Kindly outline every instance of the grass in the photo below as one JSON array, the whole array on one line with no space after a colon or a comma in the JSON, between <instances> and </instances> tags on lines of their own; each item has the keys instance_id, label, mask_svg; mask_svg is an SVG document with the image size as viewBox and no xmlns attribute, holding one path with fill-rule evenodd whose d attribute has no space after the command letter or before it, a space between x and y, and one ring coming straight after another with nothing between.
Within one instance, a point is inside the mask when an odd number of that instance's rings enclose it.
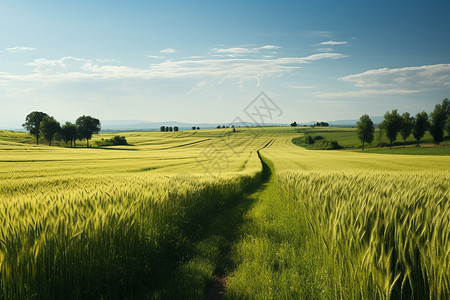
<instances>
[{"instance_id":1,"label":"grass","mask_svg":"<svg viewBox=\"0 0 450 300\"><path fill-rule=\"evenodd\" d=\"M241 241L235 246L234 259L238 265L236 271L231 274L228 298L265 299L296 299L300 298L349 299L397 299L414 297L418 299L447 299L450 294L449 284L450 276L449 268L450 234L449 176L448 167L450 161L447 156L395 156L388 155L304 150L289 143L289 137L284 142L280 140L278 147L274 146L264 150L263 155L271 161L276 174L269 187L246 215L247 223L243 225Z\"/></svg>"},{"instance_id":2,"label":"grass","mask_svg":"<svg viewBox=\"0 0 450 300\"><path fill-rule=\"evenodd\" d=\"M225 297L254 299L343 298L414 298L447 299L450 291L449 240L449 155L438 155L441 148L394 147L387 156L382 149L339 151L306 150L291 143L292 139L300 135L297 128L283 127L239 128L236 133L223 129L175 132L139 132L121 133L130 145L86 149L33 145L34 140L28 134L0 131L0 299L57 298L126 298L143 299L203 298L210 286L219 279L229 283ZM329 129L319 134L349 145L355 129ZM114 138L115 133L95 135L93 142Z\"/></svg>"},{"instance_id":3,"label":"grass","mask_svg":"<svg viewBox=\"0 0 450 300\"><path fill-rule=\"evenodd\" d=\"M298 299L309 298L320 299L326 296L325 290L327 284L323 275L325 270L318 259L315 248L316 244L307 231L305 219L299 217L298 212L294 210L291 202L280 201L277 185L276 177L272 176L265 189L255 196L255 204L246 214L244 218L245 222L240 229L241 240L233 246L232 257L237 267L230 276L226 299ZM273 166L271 162L265 159L269 165Z\"/></svg>"},{"instance_id":4,"label":"grass","mask_svg":"<svg viewBox=\"0 0 450 300\"><path fill-rule=\"evenodd\" d=\"M387 154L393 154L416 155L450 155L450 146L432 147L404 147L398 146L400 147L395 147L391 149L385 148L377 149L375 148L364 150L364 152L372 153Z\"/></svg>"},{"instance_id":5,"label":"grass","mask_svg":"<svg viewBox=\"0 0 450 300\"><path fill-rule=\"evenodd\" d=\"M405 144L399 134L393 146L396 150L389 149L389 141L383 132L380 136L380 131L376 128L374 136L374 140L372 144L366 145L364 152L374 153L393 154L427 155L450 155L450 138L448 138L438 146L434 146L432 137L428 131L421 141L421 147L415 148L416 142L412 134L407 139ZM325 148L318 146L314 144L310 145L304 143L304 136L309 135L312 137L320 136L329 141L336 141L346 150L360 150L362 146L357 137L356 128L343 128L335 127L321 128L317 127L313 128L307 127L301 127L295 130L299 135L293 139L293 143L308 149L319 150L325 150Z\"/></svg>"}]
</instances>

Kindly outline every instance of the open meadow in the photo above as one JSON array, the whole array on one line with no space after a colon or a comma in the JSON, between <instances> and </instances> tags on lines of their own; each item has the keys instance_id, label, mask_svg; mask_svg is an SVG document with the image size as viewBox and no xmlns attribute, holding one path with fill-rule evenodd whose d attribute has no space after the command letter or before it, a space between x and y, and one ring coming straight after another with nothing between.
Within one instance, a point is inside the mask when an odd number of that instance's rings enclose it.
<instances>
[{"instance_id":1,"label":"open meadow","mask_svg":"<svg viewBox=\"0 0 450 300\"><path fill-rule=\"evenodd\" d=\"M386 149L371 148L363 152L355 148L354 129L337 129L332 137L324 130L320 134L337 140L346 150L309 150L292 143L292 139L306 134L302 128L266 127L256 128L193 130L174 132L122 132L130 145L84 148L84 142L78 142L78 148L37 145L29 134L0 130L0 299L90 298L167 299L186 299L217 298L223 290L229 299L410 299L448 299L450 295L450 157L447 148L422 148L420 154L412 147L405 148L393 155ZM93 137L92 143L113 137L116 133L103 133Z\"/></svg>"}]
</instances>

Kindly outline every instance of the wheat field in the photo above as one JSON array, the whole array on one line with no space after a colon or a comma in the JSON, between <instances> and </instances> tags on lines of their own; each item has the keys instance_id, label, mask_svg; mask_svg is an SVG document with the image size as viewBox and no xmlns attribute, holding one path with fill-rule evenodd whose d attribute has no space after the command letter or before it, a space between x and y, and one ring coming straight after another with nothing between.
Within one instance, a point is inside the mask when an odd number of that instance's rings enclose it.
<instances>
[{"instance_id":1,"label":"wheat field","mask_svg":"<svg viewBox=\"0 0 450 300\"><path fill-rule=\"evenodd\" d=\"M228 129L172 132L136 132L124 133L130 145L88 149L40 146L24 143L28 137L24 134L0 132L0 299L81 298L202 298L214 278L226 276L228 283L226 297L259 299L264 298L384 299L413 298L445 299L450 296L450 251L449 156L367 154L345 151L324 151L306 150L291 143L292 138L300 135L290 128L245 128L233 133ZM265 179L260 156L273 175ZM109 138L115 134L101 134L94 139ZM224 269L224 256L229 260Z\"/></svg>"}]
</instances>

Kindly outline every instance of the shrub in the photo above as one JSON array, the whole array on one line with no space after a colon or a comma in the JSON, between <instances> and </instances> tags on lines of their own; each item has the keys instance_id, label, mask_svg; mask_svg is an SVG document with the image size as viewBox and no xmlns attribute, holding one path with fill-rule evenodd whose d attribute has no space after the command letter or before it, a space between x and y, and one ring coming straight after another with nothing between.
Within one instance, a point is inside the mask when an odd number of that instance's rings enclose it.
<instances>
[{"instance_id":1,"label":"shrub","mask_svg":"<svg viewBox=\"0 0 450 300\"><path fill-rule=\"evenodd\" d=\"M293 139L292 142L297 145L299 146L317 150L336 150L344 148L335 140L326 140L324 137L320 136L315 136L313 137L307 134L303 137L298 137Z\"/></svg>"},{"instance_id":2,"label":"shrub","mask_svg":"<svg viewBox=\"0 0 450 300\"><path fill-rule=\"evenodd\" d=\"M305 135L304 140L305 143L308 144L314 144L315 141L314 140L310 135Z\"/></svg>"},{"instance_id":3,"label":"shrub","mask_svg":"<svg viewBox=\"0 0 450 300\"><path fill-rule=\"evenodd\" d=\"M331 140L321 139L314 143L314 144L313 148L319 150L337 150L342 148L342 146L338 144L339 143L335 140Z\"/></svg>"},{"instance_id":4,"label":"shrub","mask_svg":"<svg viewBox=\"0 0 450 300\"><path fill-rule=\"evenodd\" d=\"M321 136L314 136L313 138L315 142L319 140L323 140L325 138Z\"/></svg>"},{"instance_id":5,"label":"shrub","mask_svg":"<svg viewBox=\"0 0 450 300\"><path fill-rule=\"evenodd\" d=\"M128 144L125 137L116 136L112 139L113 141L116 145L126 145Z\"/></svg>"},{"instance_id":6,"label":"shrub","mask_svg":"<svg viewBox=\"0 0 450 300\"><path fill-rule=\"evenodd\" d=\"M97 141L95 142L97 146L105 146L124 145L128 145L127 141L125 137L117 136L112 137L114 138L108 139L106 140L102 138L100 141Z\"/></svg>"}]
</instances>

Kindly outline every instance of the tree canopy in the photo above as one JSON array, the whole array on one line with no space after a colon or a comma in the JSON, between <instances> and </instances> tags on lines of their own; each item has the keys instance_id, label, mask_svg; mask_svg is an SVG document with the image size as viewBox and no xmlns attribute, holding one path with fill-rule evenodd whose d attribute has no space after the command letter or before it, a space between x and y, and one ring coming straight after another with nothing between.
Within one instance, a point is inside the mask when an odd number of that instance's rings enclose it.
<instances>
[{"instance_id":1,"label":"tree canopy","mask_svg":"<svg viewBox=\"0 0 450 300\"><path fill-rule=\"evenodd\" d=\"M78 128L78 135L79 139L86 139L87 143L87 147L89 147L89 141L94 133L98 133L101 129L100 121L97 119L90 116L87 116L83 115L76 120L76 124Z\"/></svg>"},{"instance_id":2,"label":"tree canopy","mask_svg":"<svg viewBox=\"0 0 450 300\"><path fill-rule=\"evenodd\" d=\"M438 145L444 140L444 130L446 126L447 120L450 115L450 102L446 97L441 104L436 104L434 111L430 113L431 121L430 128L430 132L433 138L434 143Z\"/></svg>"},{"instance_id":3,"label":"tree canopy","mask_svg":"<svg viewBox=\"0 0 450 300\"><path fill-rule=\"evenodd\" d=\"M71 147L74 147L75 145L76 140L78 137L78 130L76 125L72 123L68 122L66 122L61 128L60 134L62 139L67 143L70 141L71 145Z\"/></svg>"},{"instance_id":4,"label":"tree canopy","mask_svg":"<svg viewBox=\"0 0 450 300\"><path fill-rule=\"evenodd\" d=\"M412 131L414 124L414 118L410 116L411 115L407 112L406 112L402 114L401 118L402 118L401 123L400 134L405 144L406 142L406 140L410 135Z\"/></svg>"},{"instance_id":5,"label":"tree canopy","mask_svg":"<svg viewBox=\"0 0 450 300\"><path fill-rule=\"evenodd\" d=\"M40 124L40 128L39 129L43 136L46 141L48 141L50 147L55 134L59 132L61 128L59 122L57 121L52 117L46 117L48 116L44 117Z\"/></svg>"},{"instance_id":6,"label":"tree canopy","mask_svg":"<svg viewBox=\"0 0 450 300\"><path fill-rule=\"evenodd\" d=\"M413 130L412 130L414 138L416 139L417 145L418 146L419 146L420 141L424 135L429 126L429 119L428 114L424 111L420 112L422 113L417 113L415 119L414 118Z\"/></svg>"},{"instance_id":7,"label":"tree canopy","mask_svg":"<svg viewBox=\"0 0 450 300\"><path fill-rule=\"evenodd\" d=\"M398 113L396 109L391 111L391 113L390 114L388 110L384 116L384 120L381 125L382 125L382 127L385 131L388 138L390 142L390 148L392 148L392 144L396 139L399 131L400 131L402 123L402 119L400 115Z\"/></svg>"},{"instance_id":8,"label":"tree canopy","mask_svg":"<svg viewBox=\"0 0 450 300\"><path fill-rule=\"evenodd\" d=\"M357 134L359 139L362 143L362 150L364 150L364 147L365 143L369 143L369 144L373 141L374 137L374 131L375 131L373 122L367 114L364 115L360 117L360 121L357 122Z\"/></svg>"},{"instance_id":9,"label":"tree canopy","mask_svg":"<svg viewBox=\"0 0 450 300\"><path fill-rule=\"evenodd\" d=\"M36 138L36 144L39 144L40 126L40 125L42 121L45 117L49 117L47 113L36 111L34 111L29 114L26 117L25 123L22 125L26 130L30 132L30 134L35 136Z\"/></svg>"}]
</instances>

